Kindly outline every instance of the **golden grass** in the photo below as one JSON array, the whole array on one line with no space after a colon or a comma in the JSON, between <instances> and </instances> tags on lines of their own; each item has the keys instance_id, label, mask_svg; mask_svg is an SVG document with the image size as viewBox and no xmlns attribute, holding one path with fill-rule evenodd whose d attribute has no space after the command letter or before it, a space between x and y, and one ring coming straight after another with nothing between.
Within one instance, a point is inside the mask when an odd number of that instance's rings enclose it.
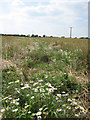
<instances>
[{"instance_id":1,"label":"golden grass","mask_svg":"<svg viewBox=\"0 0 90 120\"><path fill-rule=\"evenodd\" d=\"M5 51L7 47L13 47L11 48L16 49L18 50L23 49L28 46L32 44L33 44L34 40L35 41L47 42L48 44L48 45L53 43L57 43L56 44L61 46L62 49L67 50L65 49L73 51L76 49L81 49L83 53L83 57L86 58L88 53L88 39L84 39L72 38L53 38L55 37L51 38L46 37L48 38L38 38L24 37L7 36L3 36L2 39L2 47L4 51Z\"/></svg>"}]
</instances>

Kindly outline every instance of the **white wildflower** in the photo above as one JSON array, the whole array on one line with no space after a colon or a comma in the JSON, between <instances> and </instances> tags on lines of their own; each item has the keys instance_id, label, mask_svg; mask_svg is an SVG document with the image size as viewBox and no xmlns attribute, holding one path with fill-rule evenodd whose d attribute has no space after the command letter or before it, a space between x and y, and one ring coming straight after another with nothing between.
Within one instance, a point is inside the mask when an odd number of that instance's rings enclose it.
<instances>
[{"instance_id":1,"label":"white wildflower","mask_svg":"<svg viewBox=\"0 0 90 120\"><path fill-rule=\"evenodd\" d=\"M18 89L19 88L15 88L16 92Z\"/></svg>"},{"instance_id":2,"label":"white wildflower","mask_svg":"<svg viewBox=\"0 0 90 120\"><path fill-rule=\"evenodd\" d=\"M58 100L59 99L56 95L56 100Z\"/></svg>"},{"instance_id":3,"label":"white wildflower","mask_svg":"<svg viewBox=\"0 0 90 120\"><path fill-rule=\"evenodd\" d=\"M58 97L61 97L61 94L57 94Z\"/></svg>"},{"instance_id":4,"label":"white wildflower","mask_svg":"<svg viewBox=\"0 0 90 120\"><path fill-rule=\"evenodd\" d=\"M58 100L58 102L64 102L62 100Z\"/></svg>"},{"instance_id":5,"label":"white wildflower","mask_svg":"<svg viewBox=\"0 0 90 120\"><path fill-rule=\"evenodd\" d=\"M10 98L12 97L8 98L10 100L13 98Z\"/></svg>"},{"instance_id":6,"label":"white wildflower","mask_svg":"<svg viewBox=\"0 0 90 120\"><path fill-rule=\"evenodd\" d=\"M12 112L17 112L18 110L19 109L16 109L12 110Z\"/></svg>"},{"instance_id":7,"label":"white wildflower","mask_svg":"<svg viewBox=\"0 0 90 120\"><path fill-rule=\"evenodd\" d=\"M61 106L65 106L64 107L68 104L64 104Z\"/></svg>"},{"instance_id":8,"label":"white wildflower","mask_svg":"<svg viewBox=\"0 0 90 120\"><path fill-rule=\"evenodd\" d=\"M26 95L27 97L31 95L29 94Z\"/></svg>"},{"instance_id":9,"label":"white wildflower","mask_svg":"<svg viewBox=\"0 0 90 120\"><path fill-rule=\"evenodd\" d=\"M69 106L67 106L67 109L71 109L71 107Z\"/></svg>"},{"instance_id":10,"label":"white wildflower","mask_svg":"<svg viewBox=\"0 0 90 120\"><path fill-rule=\"evenodd\" d=\"M49 91L50 93L55 91L54 90L53 88L49 88Z\"/></svg>"},{"instance_id":11,"label":"white wildflower","mask_svg":"<svg viewBox=\"0 0 90 120\"><path fill-rule=\"evenodd\" d=\"M32 85L34 86L38 84L39 83L37 82Z\"/></svg>"},{"instance_id":12,"label":"white wildflower","mask_svg":"<svg viewBox=\"0 0 90 120\"><path fill-rule=\"evenodd\" d=\"M66 91L61 92L64 94L65 92Z\"/></svg>"},{"instance_id":13,"label":"white wildflower","mask_svg":"<svg viewBox=\"0 0 90 120\"><path fill-rule=\"evenodd\" d=\"M59 112L63 110L59 108L58 109L57 107L57 112Z\"/></svg>"},{"instance_id":14,"label":"white wildflower","mask_svg":"<svg viewBox=\"0 0 90 120\"><path fill-rule=\"evenodd\" d=\"M7 97L5 97L4 100L9 98Z\"/></svg>"},{"instance_id":15,"label":"white wildflower","mask_svg":"<svg viewBox=\"0 0 90 120\"><path fill-rule=\"evenodd\" d=\"M73 104L76 105L77 105L77 102L74 101Z\"/></svg>"},{"instance_id":16,"label":"white wildflower","mask_svg":"<svg viewBox=\"0 0 90 120\"><path fill-rule=\"evenodd\" d=\"M3 108L2 107L1 112L4 112L6 110Z\"/></svg>"},{"instance_id":17,"label":"white wildflower","mask_svg":"<svg viewBox=\"0 0 90 120\"><path fill-rule=\"evenodd\" d=\"M16 102L16 100L12 100L11 103L15 104Z\"/></svg>"},{"instance_id":18,"label":"white wildflower","mask_svg":"<svg viewBox=\"0 0 90 120\"><path fill-rule=\"evenodd\" d=\"M38 82L43 82L43 80L38 80Z\"/></svg>"},{"instance_id":19,"label":"white wildflower","mask_svg":"<svg viewBox=\"0 0 90 120\"><path fill-rule=\"evenodd\" d=\"M42 112L37 112L36 115L38 116L42 114Z\"/></svg>"},{"instance_id":20,"label":"white wildflower","mask_svg":"<svg viewBox=\"0 0 90 120\"><path fill-rule=\"evenodd\" d=\"M42 111L43 109L44 108L39 108L39 111Z\"/></svg>"},{"instance_id":21,"label":"white wildflower","mask_svg":"<svg viewBox=\"0 0 90 120\"><path fill-rule=\"evenodd\" d=\"M33 83L32 79L31 81L30 79L30 83Z\"/></svg>"},{"instance_id":22,"label":"white wildflower","mask_svg":"<svg viewBox=\"0 0 90 120\"><path fill-rule=\"evenodd\" d=\"M48 78L48 75L46 75L45 78Z\"/></svg>"},{"instance_id":23,"label":"white wildflower","mask_svg":"<svg viewBox=\"0 0 90 120\"><path fill-rule=\"evenodd\" d=\"M33 96L30 98L33 99L35 97Z\"/></svg>"},{"instance_id":24,"label":"white wildflower","mask_svg":"<svg viewBox=\"0 0 90 120\"><path fill-rule=\"evenodd\" d=\"M57 90L57 88L52 88L55 90Z\"/></svg>"},{"instance_id":25,"label":"white wildflower","mask_svg":"<svg viewBox=\"0 0 90 120\"><path fill-rule=\"evenodd\" d=\"M27 84L24 85L26 86L24 87L29 88L29 85Z\"/></svg>"},{"instance_id":26,"label":"white wildflower","mask_svg":"<svg viewBox=\"0 0 90 120\"><path fill-rule=\"evenodd\" d=\"M79 114L75 114L76 117L79 117Z\"/></svg>"},{"instance_id":27,"label":"white wildflower","mask_svg":"<svg viewBox=\"0 0 90 120\"><path fill-rule=\"evenodd\" d=\"M21 89L25 89L27 87L21 87Z\"/></svg>"},{"instance_id":28,"label":"white wildflower","mask_svg":"<svg viewBox=\"0 0 90 120\"><path fill-rule=\"evenodd\" d=\"M10 82L7 84L12 84L14 82Z\"/></svg>"},{"instance_id":29,"label":"white wildflower","mask_svg":"<svg viewBox=\"0 0 90 120\"><path fill-rule=\"evenodd\" d=\"M41 118L41 116L37 116L37 119L40 120Z\"/></svg>"},{"instance_id":30,"label":"white wildflower","mask_svg":"<svg viewBox=\"0 0 90 120\"><path fill-rule=\"evenodd\" d=\"M16 101L19 101L20 99L21 98L17 98Z\"/></svg>"},{"instance_id":31,"label":"white wildflower","mask_svg":"<svg viewBox=\"0 0 90 120\"><path fill-rule=\"evenodd\" d=\"M15 83L19 83L19 80L18 80L16 81L15 82Z\"/></svg>"},{"instance_id":32,"label":"white wildflower","mask_svg":"<svg viewBox=\"0 0 90 120\"><path fill-rule=\"evenodd\" d=\"M40 92L44 92L46 91L42 88L40 88Z\"/></svg>"},{"instance_id":33,"label":"white wildflower","mask_svg":"<svg viewBox=\"0 0 90 120\"><path fill-rule=\"evenodd\" d=\"M6 104L8 101L9 100L6 100Z\"/></svg>"},{"instance_id":34,"label":"white wildflower","mask_svg":"<svg viewBox=\"0 0 90 120\"><path fill-rule=\"evenodd\" d=\"M38 92L38 89L34 89L34 92Z\"/></svg>"},{"instance_id":35,"label":"white wildflower","mask_svg":"<svg viewBox=\"0 0 90 120\"><path fill-rule=\"evenodd\" d=\"M23 86L25 84L21 83L20 85Z\"/></svg>"},{"instance_id":36,"label":"white wildflower","mask_svg":"<svg viewBox=\"0 0 90 120\"><path fill-rule=\"evenodd\" d=\"M80 106L80 109L83 110L84 110L84 108Z\"/></svg>"},{"instance_id":37,"label":"white wildflower","mask_svg":"<svg viewBox=\"0 0 90 120\"><path fill-rule=\"evenodd\" d=\"M19 89L18 91L17 89L17 93L20 93Z\"/></svg>"},{"instance_id":38,"label":"white wildflower","mask_svg":"<svg viewBox=\"0 0 90 120\"><path fill-rule=\"evenodd\" d=\"M75 101L75 99L72 99L72 101Z\"/></svg>"},{"instance_id":39,"label":"white wildflower","mask_svg":"<svg viewBox=\"0 0 90 120\"><path fill-rule=\"evenodd\" d=\"M7 86L8 89L10 86Z\"/></svg>"},{"instance_id":40,"label":"white wildflower","mask_svg":"<svg viewBox=\"0 0 90 120\"><path fill-rule=\"evenodd\" d=\"M68 96L70 94L64 94L61 96Z\"/></svg>"},{"instance_id":41,"label":"white wildflower","mask_svg":"<svg viewBox=\"0 0 90 120\"><path fill-rule=\"evenodd\" d=\"M68 100L68 101L72 101L69 97Z\"/></svg>"},{"instance_id":42,"label":"white wildflower","mask_svg":"<svg viewBox=\"0 0 90 120\"><path fill-rule=\"evenodd\" d=\"M52 87L50 83L49 82L44 85L47 85L48 87Z\"/></svg>"},{"instance_id":43,"label":"white wildflower","mask_svg":"<svg viewBox=\"0 0 90 120\"><path fill-rule=\"evenodd\" d=\"M16 102L15 105L19 105L19 102Z\"/></svg>"},{"instance_id":44,"label":"white wildflower","mask_svg":"<svg viewBox=\"0 0 90 120\"><path fill-rule=\"evenodd\" d=\"M75 109L78 109L80 107L76 106Z\"/></svg>"},{"instance_id":45,"label":"white wildflower","mask_svg":"<svg viewBox=\"0 0 90 120\"><path fill-rule=\"evenodd\" d=\"M32 111L28 111L28 114L32 113L30 112Z\"/></svg>"},{"instance_id":46,"label":"white wildflower","mask_svg":"<svg viewBox=\"0 0 90 120\"><path fill-rule=\"evenodd\" d=\"M82 113L86 114L86 111L83 110Z\"/></svg>"},{"instance_id":47,"label":"white wildflower","mask_svg":"<svg viewBox=\"0 0 90 120\"><path fill-rule=\"evenodd\" d=\"M29 107L31 105L27 105L26 104L25 109Z\"/></svg>"}]
</instances>

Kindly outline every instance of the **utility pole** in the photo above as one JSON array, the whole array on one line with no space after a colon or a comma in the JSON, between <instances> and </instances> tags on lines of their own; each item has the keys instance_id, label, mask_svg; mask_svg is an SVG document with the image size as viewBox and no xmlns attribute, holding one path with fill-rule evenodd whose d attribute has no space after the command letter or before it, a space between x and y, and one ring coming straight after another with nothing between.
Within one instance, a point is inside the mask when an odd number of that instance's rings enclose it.
<instances>
[{"instance_id":1,"label":"utility pole","mask_svg":"<svg viewBox=\"0 0 90 120\"><path fill-rule=\"evenodd\" d=\"M70 39L72 36L72 27L70 27Z\"/></svg>"}]
</instances>

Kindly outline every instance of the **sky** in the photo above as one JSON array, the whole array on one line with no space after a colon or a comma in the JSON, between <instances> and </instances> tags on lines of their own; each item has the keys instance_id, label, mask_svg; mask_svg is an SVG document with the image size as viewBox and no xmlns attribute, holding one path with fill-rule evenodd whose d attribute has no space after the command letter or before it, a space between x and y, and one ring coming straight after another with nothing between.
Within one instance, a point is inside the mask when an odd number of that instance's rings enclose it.
<instances>
[{"instance_id":1,"label":"sky","mask_svg":"<svg viewBox=\"0 0 90 120\"><path fill-rule=\"evenodd\" d=\"M89 0L88 9L88 36L90 39L90 2Z\"/></svg>"},{"instance_id":2,"label":"sky","mask_svg":"<svg viewBox=\"0 0 90 120\"><path fill-rule=\"evenodd\" d=\"M0 0L0 35L1 33L6 34L37 34L43 36L41 35L54 36L59 37L63 36L68 37L70 36L70 27L72 27L72 37L87 37L88 35L88 4L89 0Z\"/></svg>"}]
</instances>

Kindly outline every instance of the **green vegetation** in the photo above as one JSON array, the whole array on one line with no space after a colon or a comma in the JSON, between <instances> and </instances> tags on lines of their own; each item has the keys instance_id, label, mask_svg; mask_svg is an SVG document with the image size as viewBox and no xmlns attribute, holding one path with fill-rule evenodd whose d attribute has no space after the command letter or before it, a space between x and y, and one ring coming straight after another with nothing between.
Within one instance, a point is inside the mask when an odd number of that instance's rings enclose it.
<instances>
[{"instance_id":1,"label":"green vegetation","mask_svg":"<svg viewBox=\"0 0 90 120\"><path fill-rule=\"evenodd\" d=\"M2 114L3 114L3 118L25 118L36 119L59 118L84 118L84 116L88 117L88 86L89 88L87 81L87 67L88 41L87 39L83 39L57 38L39 38L21 37L23 38L18 37L4 36L3 35L2 52L3 69L2 74L3 89L2 93L3 95L2 99L3 107L1 110ZM6 61L9 61L10 64L6 64ZM83 94L85 94L85 97L82 97Z\"/></svg>"}]
</instances>

